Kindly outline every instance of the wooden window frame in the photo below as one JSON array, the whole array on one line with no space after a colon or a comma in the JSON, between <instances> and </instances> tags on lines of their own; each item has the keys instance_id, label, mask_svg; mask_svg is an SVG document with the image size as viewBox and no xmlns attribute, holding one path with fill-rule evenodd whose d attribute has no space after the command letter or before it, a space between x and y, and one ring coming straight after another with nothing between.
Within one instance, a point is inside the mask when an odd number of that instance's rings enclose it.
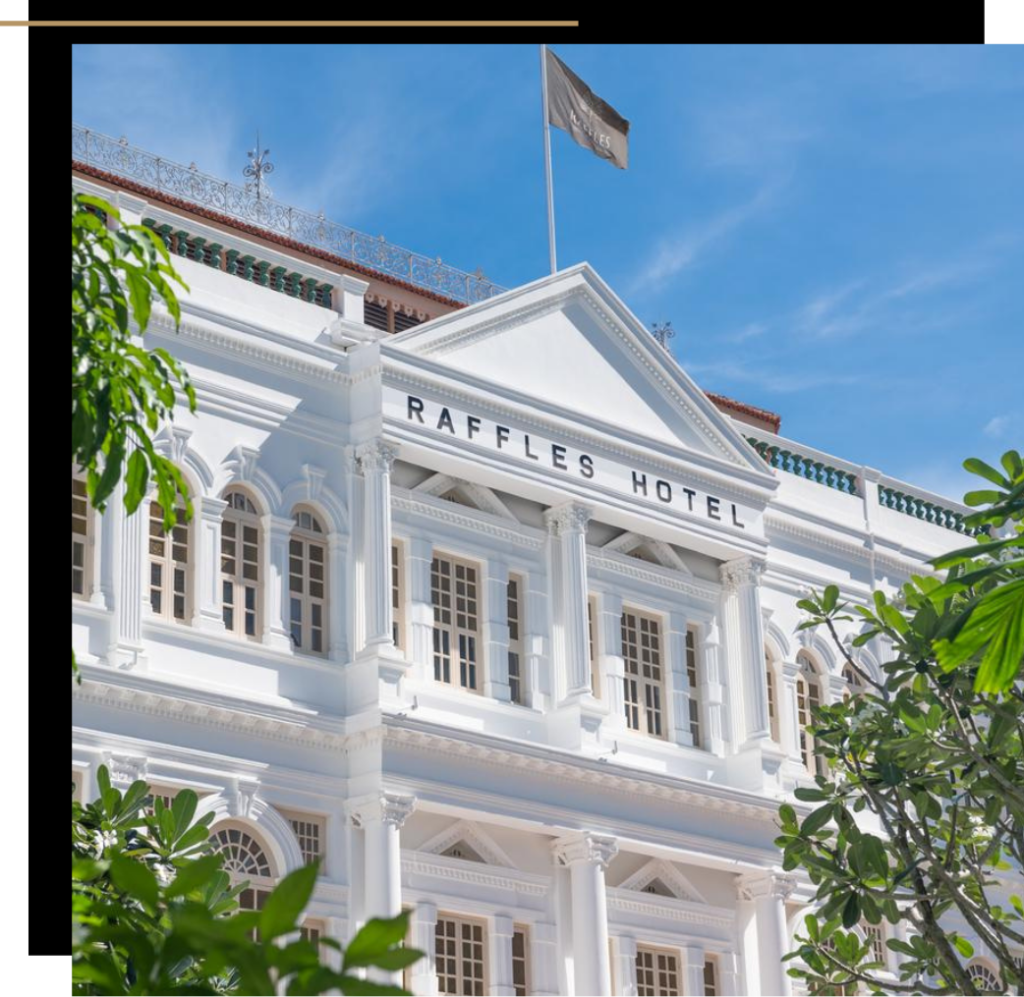
<instances>
[{"instance_id":1,"label":"wooden window frame","mask_svg":"<svg viewBox=\"0 0 1024 997\"><path fill-rule=\"evenodd\" d=\"M482 693L484 683L483 664L480 651L483 642L480 627L481 607L481 564L435 551L431 565L431 602L434 617L432 629L432 655L435 681L478 694ZM468 590L461 596L458 591L460 581ZM448 596L448 606L444 605L444 595ZM470 598L470 585L474 596Z\"/></svg>"},{"instance_id":2,"label":"wooden window frame","mask_svg":"<svg viewBox=\"0 0 1024 997\"><path fill-rule=\"evenodd\" d=\"M320 815L307 812L284 809L279 809L281 813L289 823L295 835L302 853L304 863L308 863L314 859L320 859L319 873L323 874L326 869L326 818ZM305 841L316 839L316 852L306 846ZM310 829L301 825L311 825Z\"/></svg>"},{"instance_id":3,"label":"wooden window frame","mask_svg":"<svg viewBox=\"0 0 1024 997\"><path fill-rule=\"evenodd\" d=\"M486 994L490 988L488 957L488 923L480 918L467 917L447 912L438 912L435 928L435 968L439 995ZM479 962L480 970L479 989L474 988L469 991L465 990L466 978L464 974L465 959L460 942L466 942L464 928L480 929L480 959L471 958L471 962ZM441 958L451 958L447 953L439 954L437 950L438 937L448 938L452 937L457 945L454 957L455 985L453 989L446 989L442 983L442 971ZM452 924L456 929L453 935L439 934L439 930L443 924ZM443 977L448 980L452 975L445 972ZM476 944L475 939L469 938L470 945Z\"/></svg>"},{"instance_id":4,"label":"wooden window frame","mask_svg":"<svg viewBox=\"0 0 1024 997\"><path fill-rule=\"evenodd\" d=\"M689 688L688 719L693 748L703 748L702 700L701 693L699 650L700 652L699 630L696 625L687 625L684 640L685 666Z\"/></svg>"},{"instance_id":5,"label":"wooden window frame","mask_svg":"<svg viewBox=\"0 0 1024 997\"><path fill-rule=\"evenodd\" d=\"M718 960L716 956L705 953L705 958L703 970L703 991L704 997L718 997L720 990L720 976L718 964Z\"/></svg>"},{"instance_id":6,"label":"wooden window frame","mask_svg":"<svg viewBox=\"0 0 1024 997\"><path fill-rule=\"evenodd\" d=\"M404 545L401 540L393 539L391 546L391 586L393 643L397 649L405 649L405 613L404 609L405 581Z\"/></svg>"},{"instance_id":7,"label":"wooden window frame","mask_svg":"<svg viewBox=\"0 0 1024 997\"><path fill-rule=\"evenodd\" d=\"M176 509L176 522L169 537L163 526L163 508L155 497L149 503L147 542L147 561L149 569L147 586L151 611L156 616L176 623L189 624L192 618L193 604L193 531L190 524L185 518L185 510L183 506ZM182 612L179 616L179 599ZM183 551L184 560L178 555Z\"/></svg>"},{"instance_id":8,"label":"wooden window frame","mask_svg":"<svg viewBox=\"0 0 1024 997\"><path fill-rule=\"evenodd\" d=\"M588 615L588 646L591 682L591 693L596 698L601 699L599 635L598 626L598 605L597 596L588 593L587 607Z\"/></svg>"},{"instance_id":9,"label":"wooden window frame","mask_svg":"<svg viewBox=\"0 0 1024 997\"><path fill-rule=\"evenodd\" d=\"M665 711L666 684L665 679L664 622L663 617L630 607L624 607L622 613L622 653L624 665L624 699L627 727L639 733L663 740L668 740L668 726ZM657 677L644 674L645 669L650 672L657 671ZM645 656L654 660L644 660Z\"/></svg>"},{"instance_id":10,"label":"wooden window frame","mask_svg":"<svg viewBox=\"0 0 1024 997\"><path fill-rule=\"evenodd\" d=\"M682 961L678 950L662 947L638 944L636 956L637 997L675 997L683 992ZM658 960L671 960L674 965L672 969L664 968ZM650 966L642 965L643 961L649 957L651 962ZM650 972L650 984L645 975ZM671 981L666 977L675 976Z\"/></svg>"},{"instance_id":11,"label":"wooden window frame","mask_svg":"<svg viewBox=\"0 0 1024 997\"><path fill-rule=\"evenodd\" d=\"M325 658L328 654L329 638L328 622L330 599L329 545L322 518L314 509L299 505L292 512L294 524L288 539L288 569L289 631L293 652ZM320 649L313 647L318 630ZM318 566L322 577L317 579L314 575ZM318 627L313 624L318 614L321 621ZM313 590L319 584L320 594L316 595Z\"/></svg>"},{"instance_id":12,"label":"wooden window frame","mask_svg":"<svg viewBox=\"0 0 1024 997\"><path fill-rule=\"evenodd\" d=\"M510 694L510 701L518 705L527 705L526 696L527 690L526 685L525 662L523 652L523 629L524 625L523 600L525 589L523 576L517 573L509 573L507 587L507 621L509 634L508 653L508 670Z\"/></svg>"},{"instance_id":13,"label":"wooden window frame","mask_svg":"<svg viewBox=\"0 0 1024 997\"><path fill-rule=\"evenodd\" d=\"M95 512L88 498L86 476L73 473L73 599L88 601L91 597L93 584L93 550L95 542ZM81 591L76 591L75 585L76 571L81 577ZM74 528L80 523L83 528L79 531ZM76 560L80 560L81 564L76 564Z\"/></svg>"},{"instance_id":14,"label":"wooden window frame","mask_svg":"<svg viewBox=\"0 0 1024 997\"><path fill-rule=\"evenodd\" d=\"M513 990L516 997L526 997L533 992L531 988L530 932L529 925L516 923L513 925L512 948ZM516 962L521 962L523 967L523 980L521 985L516 982ZM523 940L522 947L522 956L517 956L515 940L517 936L521 936Z\"/></svg>"},{"instance_id":15,"label":"wooden window frame","mask_svg":"<svg viewBox=\"0 0 1024 997\"><path fill-rule=\"evenodd\" d=\"M796 683L799 746L804 767L813 775L817 774L826 775L827 771L825 760L818 757L814 752L815 739L806 727L811 721L813 708L822 705L822 674L813 658L806 652L802 650L796 655L799 666Z\"/></svg>"},{"instance_id":16,"label":"wooden window frame","mask_svg":"<svg viewBox=\"0 0 1024 997\"><path fill-rule=\"evenodd\" d=\"M261 545L265 542L260 516L255 503L245 490L232 487L225 491L224 497L228 504L221 524L220 587L222 614L226 631L241 638L259 642L262 636L263 598L261 572ZM235 495L240 495L252 510L235 507ZM253 617L253 633L247 633L247 623L250 612ZM247 531L255 529L256 542L252 545ZM246 569L254 565L255 577L246 577ZM255 546L255 560L246 556L249 548ZM251 590L253 595L251 608L247 593ZM240 591L243 595L240 603L237 596Z\"/></svg>"},{"instance_id":17,"label":"wooden window frame","mask_svg":"<svg viewBox=\"0 0 1024 997\"><path fill-rule=\"evenodd\" d=\"M775 743L780 743L779 703L778 698L778 681L773 658L766 649L765 656L767 703L769 722L769 730L771 738Z\"/></svg>"}]
</instances>

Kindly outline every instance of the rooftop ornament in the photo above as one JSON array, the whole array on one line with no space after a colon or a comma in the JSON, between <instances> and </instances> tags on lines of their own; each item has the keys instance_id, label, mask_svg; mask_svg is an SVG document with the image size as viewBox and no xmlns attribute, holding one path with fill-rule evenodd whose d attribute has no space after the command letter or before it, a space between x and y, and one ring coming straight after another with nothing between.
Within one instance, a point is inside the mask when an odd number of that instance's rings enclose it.
<instances>
[{"instance_id":1,"label":"rooftop ornament","mask_svg":"<svg viewBox=\"0 0 1024 997\"><path fill-rule=\"evenodd\" d=\"M670 352L667 340L673 338L676 334L670 322L660 323L656 322L652 324L652 334L657 341L665 350Z\"/></svg>"},{"instance_id":2,"label":"rooftop ornament","mask_svg":"<svg viewBox=\"0 0 1024 997\"><path fill-rule=\"evenodd\" d=\"M264 176L274 171L274 165L267 160L271 150L265 149L260 153L260 141L259 132L257 132L257 141L254 149L248 151L248 157L252 162L243 169L243 175L252 179L245 184L245 191L253 193L258 200L273 198L272 192L264 180Z\"/></svg>"}]
</instances>

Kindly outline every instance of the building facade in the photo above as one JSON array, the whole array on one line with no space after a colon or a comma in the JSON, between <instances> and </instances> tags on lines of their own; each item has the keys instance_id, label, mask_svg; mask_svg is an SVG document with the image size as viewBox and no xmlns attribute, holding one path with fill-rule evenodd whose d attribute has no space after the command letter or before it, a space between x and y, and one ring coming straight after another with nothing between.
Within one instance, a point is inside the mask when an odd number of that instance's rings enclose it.
<instances>
[{"instance_id":1,"label":"building facade","mask_svg":"<svg viewBox=\"0 0 1024 997\"><path fill-rule=\"evenodd\" d=\"M73 642L84 680L74 693L73 778L88 798L102 763L121 787L142 776L167 798L184 787L195 789L232 874L251 880L242 902L253 907L277 878L314 856L324 864L304 930L346 940L366 918L412 909L411 943L428 954L405 978L415 994L790 994L782 962L811 885L779 868L775 821L779 803L812 778L813 746L800 726L812 706L856 691L832 647L813 632L799 630L798 598L831 582L854 604L900 585L927 558L958 544L962 506L778 436L772 414L705 394L586 263L503 293L464 274L467 303L397 266L349 259L151 182L94 155L74 155L73 186L116 200L124 221L147 223L164 237L187 284L180 330L157 308L144 339L184 362L199 397L195 416L182 406L158 440L188 480L195 515L165 536L155 499L126 517L119 497L98 517L73 474ZM874 672L885 651L868 644L860 659Z\"/></svg>"}]
</instances>

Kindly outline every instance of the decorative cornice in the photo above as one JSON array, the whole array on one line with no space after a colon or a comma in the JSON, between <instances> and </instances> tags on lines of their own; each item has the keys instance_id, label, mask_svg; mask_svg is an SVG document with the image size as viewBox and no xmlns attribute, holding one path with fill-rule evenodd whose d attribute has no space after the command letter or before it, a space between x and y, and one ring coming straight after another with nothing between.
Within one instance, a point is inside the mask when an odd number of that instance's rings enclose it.
<instances>
[{"instance_id":1,"label":"decorative cornice","mask_svg":"<svg viewBox=\"0 0 1024 997\"><path fill-rule=\"evenodd\" d=\"M442 880L459 882L532 896L544 896L551 891L551 878L509 869L501 869L451 858L426 854L419 852L403 852L401 862L403 874L407 876L420 875L436 877Z\"/></svg>"},{"instance_id":2,"label":"decorative cornice","mask_svg":"<svg viewBox=\"0 0 1024 997\"><path fill-rule=\"evenodd\" d=\"M717 584L692 577L682 575L676 571L616 553L604 553L604 548L596 549L588 547L587 556L588 570L603 570L612 572L650 584L675 590L705 602L717 602L721 590Z\"/></svg>"},{"instance_id":3,"label":"decorative cornice","mask_svg":"<svg viewBox=\"0 0 1024 997\"><path fill-rule=\"evenodd\" d=\"M556 841L552 846L556 862L564 867L582 863L598 865L603 871L619 851L616 837L589 832L583 833Z\"/></svg>"},{"instance_id":4,"label":"decorative cornice","mask_svg":"<svg viewBox=\"0 0 1024 997\"><path fill-rule=\"evenodd\" d=\"M607 904L609 909L656 919L669 920L692 924L699 924L722 929L731 929L735 924L735 914L727 909L697 904L678 899L645 895L642 900L635 892L612 888L607 890Z\"/></svg>"},{"instance_id":5,"label":"decorative cornice","mask_svg":"<svg viewBox=\"0 0 1024 997\"><path fill-rule=\"evenodd\" d=\"M356 447L356 459L359 469L365 475L368 471L381 472L389 472L399 453L398 447L378 438Z\"/></svg>"},{"instance_id":6,"label":"decorative cornice","mask_svg":"<svg viewBox=\"0 0 1024 997\"><path fill-rule=\"evenodd\" d=\"M728 592L734 591L744 586L757 585L765 570L765 562L754 558L744 557L723 563L720 567L720 571L724 590Z\"/></svg>"},{"instance_id":7,"label":"decorative cornice","mask_svg":"<svg viewBox=\"0 0 1024 997\"><path fill-rule=\"evenodd\" d=\"M574 502L569 502L549 509L544 512L544 519L548 527L549 532L557 536L567 533L574 533L585 534L586 528L594 513L593 508Z\"/></svg>"},{"instance_id":8,"label":"decorative cornice","mask_svg":"<svg viewBox=\"0 0 1024 997\"><path fill-rule=\"evenodd\" d=\"M798 886L797 878L770 871L762 873L748 873L737 878L737 888L739 899L746 901L754 901L762 899L773 899L785 902Z\"/></svg>"},{"instance_id":9,"label":"decorative cornice","mask_svg":"<svg viewBox=\"0 0 1024 997\"><path fill-rule=\"evenodd\" d=\"M456 756L494 766L498 770L521 770L576 786L583 784L597 786L619 794L662 799L676 805L731 814L735 817L773 823L777 820L777 800L741 790L724 788L681 778L621 767L614 771L611 766L553 749L549 746L505 745L498 738L486 738L463 731L442 733L412 727L409 720L386 717L385 744L449 758Z\"/></svg>"},{"instance_id":10,"label":"decorative cornice","mask_svg":"<svg viewBox=\"0 0 1024 997\"><path fill-rule=\"evenodd\" d=\"M145 756L124 754L111 752L103 752L103 763L107 766L110 777L111 784L116 787L125 790L135 781L146 778L147 766L147 760Z\"/></svg>"},{"instance_id":11,"label":"decorative cornice","mask_svg":"<svg viewBox=\"0 0 1024 997\"><path fill-rule=\"evenodd\" d=\"M543 534L524 526L517 528L510 527L491 514L471 509L441 500L427 501L413 497L413 493L392 489L392 508L402 512L422 516L475 532L485 534L515 545L533 550L541 549L545 541Z\"/></svg>"},{"instance_id":12,"label":"decorative cornice","mask_svg":"<svg viewBox=\"0 0 1024 997\"><path fill-rule=\"evenodd\" d=\"M188 317L184 318L176 330L173 318L165 311L155 307L146 329L146 335L155 334L169 338L180 337L236 355L258 366L274 370L282 370L311 379L331 383L348 383L348 377L336 368L295 357L262 344L261 340L222 332ZM296 339L287 343L288 348L299 349L308 348L308 344ZM335 362L344 359L344 353L338 353Z\"/></svg>"}]
</instances>

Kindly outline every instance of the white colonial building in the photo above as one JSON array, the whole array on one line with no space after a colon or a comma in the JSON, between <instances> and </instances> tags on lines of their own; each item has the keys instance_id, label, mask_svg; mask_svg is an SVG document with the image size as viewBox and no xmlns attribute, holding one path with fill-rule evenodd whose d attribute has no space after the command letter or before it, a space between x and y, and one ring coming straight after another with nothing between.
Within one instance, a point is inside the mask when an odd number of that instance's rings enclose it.
<instances>
[{"instance_id":1,"label":"white colonial building","mask_svg":"<svg viewBox=\"0 0 1024 997\"><path fill-rule=\"evenodd\" d=\"M324 862L305 930L346 940L366 918L412 909L411 943L427 952L405 981L416 994L790 994L782 959L811 885L778 868L776 810L815 763L802 723L812 704L840 698L851 685L830 645L798 626L797 598L833 582L850 601L866 603L960 541L962 506L777 435L777 416L704 393L586 263L508 290L81 129L73 129L73 187L114 199L125 221L147 223L164 237L187 284L180 330L157 309L144 344L168 349L188 367L199 401L194 416L182 405L158 441L188 479L195 515L165 536L154 500L127 517L118 496L101 518L85 507L82 482L73 477L73 643L85 678L74 694L73 775L87 798L103 763L120 786L143 776L164 796L194 788L234 873L252 882L242 900L253 907L275 880L314 856ZM861 656L875 670L881 649Z\"/></svg>"}]
</instances>

